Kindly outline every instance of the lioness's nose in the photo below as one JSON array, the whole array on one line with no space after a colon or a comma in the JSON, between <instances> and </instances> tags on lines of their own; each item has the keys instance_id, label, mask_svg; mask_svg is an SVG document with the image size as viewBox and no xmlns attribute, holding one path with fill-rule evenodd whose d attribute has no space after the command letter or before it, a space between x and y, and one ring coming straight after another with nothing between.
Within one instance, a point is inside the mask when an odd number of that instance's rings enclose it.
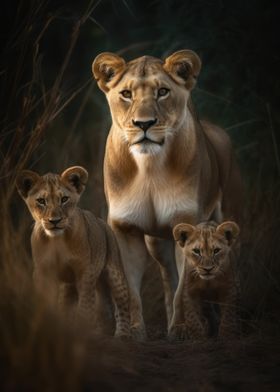
<instances>
[{"instance_id":1,"label":"lioness's nose","mask_svg":"<svg viewBox=\"0 0 280 392\"><path fill-rule=\"evenodd\" d=\"M49 221L50 223L55 225L59 223L62 219L63 218L50 218Z\"/></svg>"},{"instance_id":2,"label":"lioness's nose","mask_svg":"<svg viewBox=\"0 0 280 392\"><path fill-rule=\"evenodd\" d=\"M152 120L144 121L132 120L133 124L136 126L140 128L145 132L152 126L156 124L157 120L158 119L150 119Z\"/></svg>"}]
</instances>

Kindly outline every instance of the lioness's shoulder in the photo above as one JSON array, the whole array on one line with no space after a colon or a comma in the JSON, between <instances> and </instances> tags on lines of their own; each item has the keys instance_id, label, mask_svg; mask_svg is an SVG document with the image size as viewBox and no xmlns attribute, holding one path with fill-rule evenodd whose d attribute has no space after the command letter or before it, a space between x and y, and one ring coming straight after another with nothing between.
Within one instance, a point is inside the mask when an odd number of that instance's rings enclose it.
<instances>
[{"instance_id":1,"label":"lioness's shoulder","mask_svg":"<svg viewBox=\"0 0 280 392\"><path fill-rule=\"evenodd\" d=\"M225 130L218 126L207 121L203 120L202 119L201 124L204 132L208 138L214 146L222 146L226 148L230 148L231 146L231 141L229 136Z\"/></svg>"}]
</instances>

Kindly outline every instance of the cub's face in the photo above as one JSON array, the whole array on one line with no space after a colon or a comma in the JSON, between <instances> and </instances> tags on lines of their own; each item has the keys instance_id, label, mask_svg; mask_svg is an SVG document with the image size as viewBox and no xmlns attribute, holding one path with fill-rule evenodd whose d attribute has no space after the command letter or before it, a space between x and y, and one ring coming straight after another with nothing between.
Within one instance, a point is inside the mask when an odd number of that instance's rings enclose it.
<instances>
[{"instance_id":1,"label":"cub's face","mask_svg":"<svg viewBox=\"0 0 280 392\"><path fill-rule=\"evenodd\" d=\"M195 79L200 69L200 61L197 55L193 52L185 50L175 53L164 61L153 57L145 56L127 63L120 57L110 53L103 53L96 58L93 64L93 73L98 82L99 86L106 94L109 104L114 125L119 129L122 138L132 153L154 154L160 152L173 136L188 114L187 104L190 92L195 83Z\"/></svg>"},{"instance_id":2,"label":"cub's face","mask_svg":"<svg viewBox=\"0 0 280 392\"><path fill-rule=\"evenodd\" d=\"M209 280L226 273L229 268L230 260L228 256L232 246L239 234L239 228L235 222L225 222L218 226L214 221L193 226L186 224L180 224L175 227L173 232L175 240L177 241L182 248L188 268L191 274L205 280Z\"/></svg>"},{"instance_id":3,"label":"cub's face","mask_svg":"<svg viewBox=\"0 0 280 392\"><path fill-rule=\"evenodd\" d=\"M74 211L79 200L80 196L84 189L88 176L87 172L84 168L76 166L66 170L60 175L50 173L43 176L31 171L22 171L17 178L17 187L20 194L26 203L35 221L40 224L47 236L54 237L63 234L65 230L70 224L70 219Z\"/></svg>"}]
</instances>

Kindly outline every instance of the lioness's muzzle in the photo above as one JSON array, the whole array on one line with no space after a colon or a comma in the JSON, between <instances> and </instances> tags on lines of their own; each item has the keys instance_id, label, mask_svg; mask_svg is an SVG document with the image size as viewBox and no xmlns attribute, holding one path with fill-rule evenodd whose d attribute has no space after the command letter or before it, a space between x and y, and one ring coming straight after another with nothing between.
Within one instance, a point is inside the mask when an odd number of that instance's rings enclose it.
<instances>
[{"instance_id":1,"label":"lioness's muzzle","mask_svg":"<svg viewBox=\"0 0 280 392\"><path fill-rule=\"evenodd\" d=\"M163 145L164 141L164 138L162 141L158 142L151 139L145 136L144 137L137 141L131 144L131 145L135 145L144 143L145 144L152 143L160 145Z\"/></svg>"}]
</instances>

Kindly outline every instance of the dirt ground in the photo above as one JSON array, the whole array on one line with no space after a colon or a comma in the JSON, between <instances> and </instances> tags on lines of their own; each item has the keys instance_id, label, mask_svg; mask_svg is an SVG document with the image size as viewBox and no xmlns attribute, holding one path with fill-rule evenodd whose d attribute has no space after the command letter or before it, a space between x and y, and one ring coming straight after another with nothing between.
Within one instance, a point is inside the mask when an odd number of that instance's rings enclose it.
<instances>
[{"instance_id":1,"label":"dirt ground","mask_svg":"<svg viewBox=\"0 0 280 392\"><path fill-rule=\"evenodd\" d=\"M280 336L278 326L270 321L261 323L243 320L244 337L229 341L223 341L213 338L206 341L189 342L191 341L170 343L165 337L166 324L162 290L156 285L151 285L149 276L156 276L156 264L151 264L147 271L142 291L144 307L144 316L147 321L148 341L144 343L125 343L122 348L123 352L114 352L119 359L115 368L108 371L107 377L103 374L99 380L95 379L92 385L96 391L125 391L208 392L246 391L250 389L254 391L280 391ZM153 306L151 306L151 298L153 298Z\"/></svg>"},{"instance_id":2,"label":"dirt ground","mask_svg":"<svg viewBox=\"0 0 280 392\"><path fill-rule=\"evenodd\" d=\"M280 391L280 376L279 372L280 360L280 339L264 338L254 336L236 341L221 342L217 341L185 343L170 344L164 340L130 344L123 348L127 355L113 368L104 372L92 373L93 379L87 383L86 389L100 391L176 391L180 392L186 391L190 392L195 391L207 392L218 391L247 391L251 389L255 391Z\"/></svg>"},{"instance_id":3,"label":"dirt ground","mask_svg":"<svg viewBox=\"0 0 280 392\"><path fill-rule=\"evenodd\" d=\"M89 390L118 392L125 391L202 392L253 391L280 391L280 340L279 327L270 320L261 322L243 321L244 336L240 339L224 341L212 338L205 341L190 342L190 341L170 343L165 336L166 325L162 291L158 289L160 285L151 285L148 277L155 273L155 267L153 263L147 271L143 289L144 307L144 316L147 321L148 339L145 343L130 342L126 343L109 343L109 351L113 357L117 358L115 364L109 369L97 373L93 371L93 380L88 383ZM104 364L108 360L105 349ZM92 366L98 368L100 363ZM151 306L151 298L153 298L153 306ZM95 361L94 353L91 360ZM109 359L109 363L115 363Z\"/></svg>"},{"instance_id":4,"label":"dirt ground","mask_svg":"<svg viewBox=\"0 0 280 392\"><path fill-rule=\"evenodd\" d=\"M70 325L62 323L59 315L49 310L34 294L32 283L29 277L24 278L21 270L18 276L6 277L2 274L0 285L1 292L0 301L0 391L48 391L147 392L154 391L171 392L195 392L254 391L267 391L278 392L280 388L280 342L279 323L276 318L257 320L243 319L244 335L239 339L222 341L214 338L202 341L169 342L166 337L166 325L163 295L156 273L156 267L154 262L148 269L142 291L144 311L148 334L147 342L120 341L111 337L89 337L72 330ZM156 280L157 284L151 284L151 277ZM17 285L11 284L16 279Z\"/></svg>"},{"instance_id":5,"label":"dirt ground","mask_svg":"<svg viewBox=\"0 0 280 392\"><path fill-rule=\"evenodd\" d=\"M144 284L142 292L144 300L144 316L147 324L148 338L146 342L120 341L111 337L89 337L74 333L70 326L61 322L59 315L50 311L34 294L29 277L25 281L20 272L19 276L0 280L0 381L0 391L66 391L128 392L206 392L267 391L278 392L280 388L280 342L279 323L276 319L248 320L243 319L244 335L239 339L224 341L212 338L202 341L169 342L166 337L166 326L163 294L159 284L151 284L148 278ZM147 276L155 276L154 263L147 271ZM10 285L15 278L21 284Z\"/></svg>"},{"instance_id":6,"label":"dirt ground","mask_svg":"<svg viewBox=\"0 0 280 392\"><path fill-rule=\"evenodd\" d=\"M143 346L143 351L141 355L140 368L143 372L142 381L148 388L150 379L151 384L155 383L154 390L156 386L156 380L162 390L171 391L221 391L230 390L235 391L239 390L242 391L247 390L249 386L255 390L277 390L280 385L280 379L276 362L280 360L279 353L279 341L276 348L275 342L245 341L238 342L228 342L225 344L215 342L177 345L153 344ZM151 366L143 365L146 363L145 358L149 357Z\"/></svg>"}]
</instances>

